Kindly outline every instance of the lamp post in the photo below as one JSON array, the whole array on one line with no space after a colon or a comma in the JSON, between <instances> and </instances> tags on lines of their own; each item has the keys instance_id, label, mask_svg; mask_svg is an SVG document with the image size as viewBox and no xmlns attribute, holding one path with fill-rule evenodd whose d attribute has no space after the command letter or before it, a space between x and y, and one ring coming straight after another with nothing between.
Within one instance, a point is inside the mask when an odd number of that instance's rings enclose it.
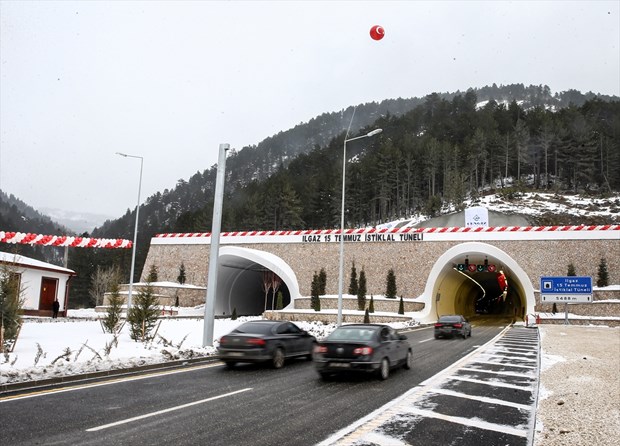
<instances>
[{"instance_id":1,"label":"lamp post","mask_svg":"<svg viewBox=\"0 0 620 446\"><path fill-rule=\"evenodd\" d=\"M343 304L342 299L343 291L344 257L344 227L345 205L345 187L346 159L347 161L346 152L346 148L347 142L376 135L382 132L382 129L376 129L366 134L353 138L347 139L348 133L345 137L343 151L342 183L341 204L341 216L340 239L339 266L338 295L338 311L337 324L339 327L342 323L342 308Z\"/></svg>"},{"instance_id":2,"label":"lamp post","mask_svg":"<svg viewBox=\"0 0 620 446\"><path fill-rule=\"evenodd\" d=\"M135 222L133 243L132 248L132 256L130 272L130 278L128 291L127 306L127 315L131 307L132 299L132 290L134 277L135 261L137 240L138 228L138 223L140 200L141 187L143 166L143 157L139 156L116 152L116 154L124 157L135 158L140 159L140 171L138 193L138 198L136 208L136 215Z\"/></svg>"}]
</instances>

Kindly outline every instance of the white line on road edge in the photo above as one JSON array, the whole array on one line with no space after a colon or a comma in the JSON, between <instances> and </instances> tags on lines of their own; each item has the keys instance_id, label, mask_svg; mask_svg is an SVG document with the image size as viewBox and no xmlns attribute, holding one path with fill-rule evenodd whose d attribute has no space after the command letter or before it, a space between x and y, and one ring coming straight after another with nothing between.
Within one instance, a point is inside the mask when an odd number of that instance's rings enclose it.
<instances>
[{"instance_id":1,"label":"white line on road edge","mask_svg":"<svg viewBox=\"0 0 620 446\"><path fill-rule=\"evenodd\" d=\"M115 384L132 381L147 379L171 374L184 373L206 368L218 367L224 364L220 362L203 365L191 366L186 368L169 370L159 371L138 375L125 375L115 378L107 379L103 381L92 383L79 383L65 387L41 390L26 394L0 398L0 403L5 402L37 397L54 394L67 392Z\"/></svg>"},{"instance_id":2,"label":"white line on road edge","mask_svg":"<svg viewBox=\"0 0 620 446\"><path fill-rule=\"evenodd\" d=\"M247 388L217 396L193 402L150 413L120 421L96 427L85 430L88 432L93 432L120 425L155 416L189 407L211 401L234 395L240 393L252 390L252 388Z\"/></svg>"}]
</instances>

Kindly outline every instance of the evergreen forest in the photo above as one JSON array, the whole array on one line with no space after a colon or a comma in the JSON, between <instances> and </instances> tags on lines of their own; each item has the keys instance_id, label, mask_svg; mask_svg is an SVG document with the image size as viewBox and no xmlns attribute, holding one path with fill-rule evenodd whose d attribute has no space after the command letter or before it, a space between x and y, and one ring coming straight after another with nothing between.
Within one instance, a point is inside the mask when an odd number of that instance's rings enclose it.
<instances>
[{"instance_id":1,"label":"evergreen forest","mask_svg":"<svg viewBox=\"0 0 620 446\"><path fill-rule=\"evenodd\" d=\"M571 91L553 96L545 85L525 87L519 84L446 94L433 93L421 99L401 99L357 106L349 139L379 128L383 131L378 135L347 142L345 226L366 227L419 214L431 217L447 211L462 211L464 200L490 193L516 194L527 190L607 196L620 190L620 103L618 99ZM222 231L317 229L338 228L340 223L343 151L346 132L354 110L350 108L337 113L326 114L266 140L257 145L230 152L227 158ZM152 235L166 232L210 232L217 165L179 181L175 188L149 197L141 207L135 280L139 279ZM71 290L81 294L79 281L87 281L97 265L119 264L128 277L130 253L82 249L71 251L69 267L80 272ZM92 237L132 239L135 209L95 230Z\"/></svg>"}]
</instances>

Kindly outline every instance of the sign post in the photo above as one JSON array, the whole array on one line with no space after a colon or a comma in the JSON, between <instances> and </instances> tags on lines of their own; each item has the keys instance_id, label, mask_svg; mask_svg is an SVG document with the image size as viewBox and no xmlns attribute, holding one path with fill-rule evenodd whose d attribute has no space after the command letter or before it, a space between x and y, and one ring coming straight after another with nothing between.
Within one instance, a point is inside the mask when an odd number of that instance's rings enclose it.
<instances>
[{"instance_id":1,"label":"sign post","mask_svg":"<svg viewBox=\"0 0 620 446\"><path fill-rule=\"evenodd\" d=\"M568 303L591 303L593 298L592 289L592 277L586 276L562 276L560 277L541 277L540 282L541 303L564 303L565 313L565 320L564 324L568 326Z\"/></svg>"}]
</instances>

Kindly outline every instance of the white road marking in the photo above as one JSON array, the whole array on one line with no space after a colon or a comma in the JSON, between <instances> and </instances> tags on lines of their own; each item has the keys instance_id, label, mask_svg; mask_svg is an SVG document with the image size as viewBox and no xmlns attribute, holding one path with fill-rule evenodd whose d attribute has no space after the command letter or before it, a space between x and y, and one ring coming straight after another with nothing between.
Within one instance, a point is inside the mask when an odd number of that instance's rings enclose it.
<instances>
[{"instance_id":1,"label":"white road marking","mask_svg":"<svg viewBox=\"0 0 620 446\"><path fill-rule=\"evenodd\" d=\"M22 395L11 396L0 398L0 403L4 402L37 397L53 394L74 391L126 382L151 378L170 374L181 373L207 368L223 366L224 364L219 362L196 366L180 369L162 371L136 376L114 378L101 382L86 384L78 384L56 389L50 389L38 391Z\"/></svg>"},{"instance_id":2,"label":"white road marking","mask_svg":"<svg viewBox=\"0 0 620 446\"><path fill-rule=\"evenodd\" d=\"M427 410L418 409L414 407L409 407L407 408L403 408L403 410L414 415L417 415L429 418L439 419L450 422L463 425L507 434L522 437L527 437L527 430L517 429L513 427L509 426L486 422L479 419L471 419L460 417L446 415Z\"/></svg>"},{"instance_id":3,"label":"white road marking","mask_svg":"<svg viewBox=\"0 0 620 446\"><path fill-rule=\"evenodd\" d=\"M418 343L422 343L430 341L434 339L435 338L429 338L429 339L418 341Z\"/></svg>"},{"instance_id":4,"label":"white road marking","mask_svg":"<svg viewBox=\"0 0 620 446\"><path fill-rule=\"evenodd\" d=\"M253 388L246 388L240 390L217 396L181 405L158 411L127 419L92 428L85 430L88 432L93 432L109 428L151 417L190 407L196 405L201 404L230 396L251 390Z\"/></svg>"},{"instance_id":5,"label":"white road marking","mask_svg":"<svg viewBox=\"0 0 620 446\"><path fill-rule=\"evenodd\" d=\"M459 370L464 371L468 371L478 373L485 373L502 376L511 377L524 377L529 378L532 376L530 373L524 372L518 373L520 372L499 371L487 370L468 367L464 367Z\"/></svg>"},{"instance_id":6,"label":"white road marking","mask_svg":"<svg viewBox=\"0 0 620 446\"><path fill-rule=\"evenodd\" d=\"M435 388L428 391L432 393L436 393L461 398L469 399L486 403L490 404L506 406L528 411L532 409L532 407L527 405L520 404L488 397L478 396L471 395L453 391L448 389L439 388Z\"/></svg>"},{"instance_id":7,"label":"white road marking","mask_svg":"<svg viewBox=\"0 0 620 446\"><path fill-rule=\"evenodd\" d=\"M494 365L507 367L516 368L520 368L532 370L536 370L538 368L535 366L523 365L519 365L507 363L498 362L494 361L486 361L476 360L471 362L473 363L471 364L479 364Z\"/></svg>"},{"instance_id":8,"label":"white road marking","mask_svg":"<svg viewBox=\"0 0 620 446\"><path fill-rule=\"evenodd\" d=\"M500 382L492 381L486 381L468 378L454 376L450 376L446 378L448 379L458 381L468 382L490 386L507 388L519 390L530 391L532 390L532 386L519 386Z\"/></svg>"}]
</instances>

